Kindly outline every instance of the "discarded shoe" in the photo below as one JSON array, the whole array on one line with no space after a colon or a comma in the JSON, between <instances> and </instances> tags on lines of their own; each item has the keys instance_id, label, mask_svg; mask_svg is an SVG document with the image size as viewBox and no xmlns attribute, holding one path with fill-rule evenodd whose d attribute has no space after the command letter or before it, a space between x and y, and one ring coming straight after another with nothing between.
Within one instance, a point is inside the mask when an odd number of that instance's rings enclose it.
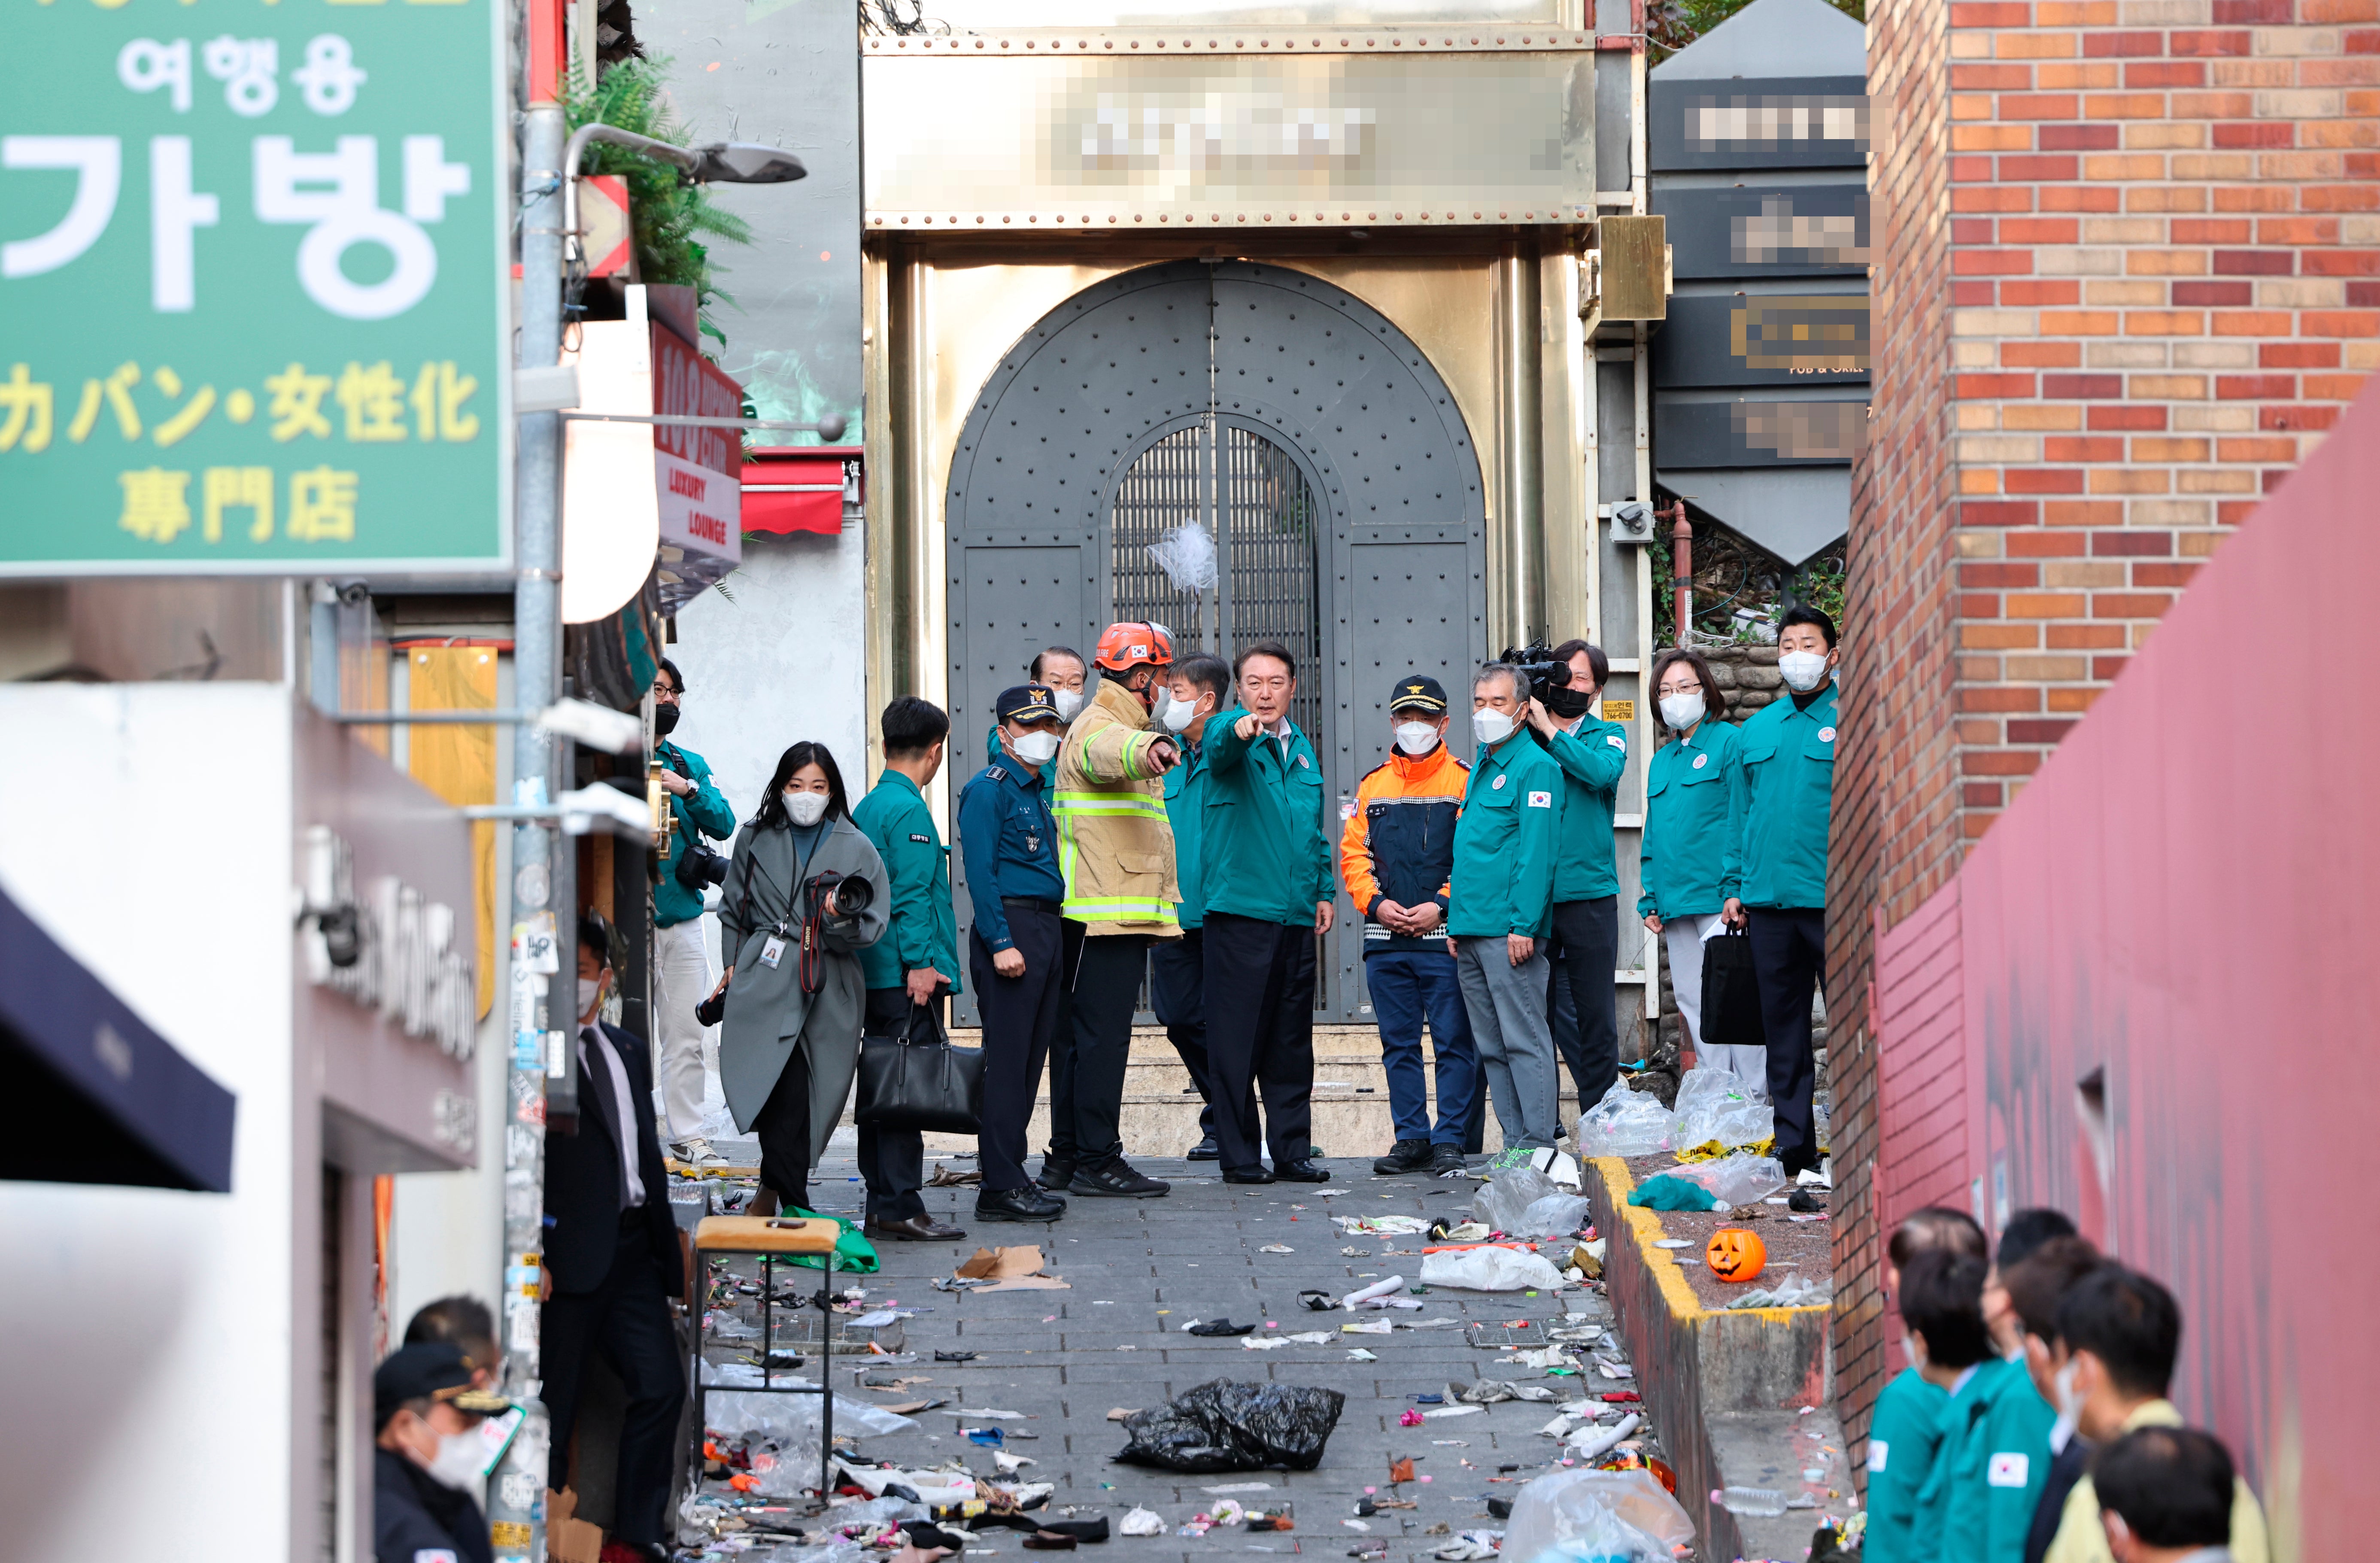
<instances>
[{"instance_id":1,"label":"discarded shoe","mask_svg":"<svg viewBox=\"0 0 2380 1563\"><path fill-rule=\"evenodd\" d=\"M1425 1139L1397 1141L1388 1154L1375 1160L1372 1165L1375 1173L1383 1176L1405 1174L1428 1169L1433 1164L1433 1152L1430 1142Z\"/></svg>"},{"instance_id":2,"label":"discarded shoe","mask_svg":"<svg viewBox=\"0 0 2380 1563\"><path fill-rule=\"evenodd\" d=\"M1795 1188L1788 1197L1788 1207L1791 1211L1802 1214L1823 1213L1828 1208L1824 1201L1808 1188Z\"/></svg>"},{"instance_id":3,"label":"discarded shoe","mask_svg":"<svg viewBox=\"0 0 2380 1563\"><path fill-rule=\"evenodd\" d=\"M1250 1335L1256 1327L1254 1324L1235 1325L1227 1318L1190 1325L1186 1332L1195 1336L1213 1337L1237 1337Z\"/></svg>"},{"instance_id":4,"label":"discarded shoe","mask_svg":"<svg viewBox=\"0 0 2380 1563\"><path fill-rule=\"evenodd\" d=\"M1076 1169L1067 1188L1069 1192L1088 1197L1148 1198L1162 1196L1170 1191L1171 1183L1148 1178L1133 1168L1123 1156L1116 1154L1097 1167Z\"/></svg>"}]
</instances>

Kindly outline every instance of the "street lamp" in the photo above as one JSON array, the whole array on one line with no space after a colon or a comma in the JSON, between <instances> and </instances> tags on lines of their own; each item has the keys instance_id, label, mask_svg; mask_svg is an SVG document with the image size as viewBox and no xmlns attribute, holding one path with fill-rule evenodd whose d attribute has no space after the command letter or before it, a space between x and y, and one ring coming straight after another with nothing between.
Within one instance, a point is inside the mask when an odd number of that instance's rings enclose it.
<instances>
[{"instance_id":1,"label":"street lamp","mask_svg":"<svg viewBox=\"0 0 2380 1563\"><path fill-rule=\"evenodd\" d=\"M562 175L565 238L572 252L577 251L582 235L578 221L577 182L586 147L595 140L624 147L679 168L686 182L768 184L792 182L807 177L807 168L798 157L783 150L753 143L718 142L690 149L598 123L584 126L570 137L565 154Z\"/></svg>"}]
</instances>

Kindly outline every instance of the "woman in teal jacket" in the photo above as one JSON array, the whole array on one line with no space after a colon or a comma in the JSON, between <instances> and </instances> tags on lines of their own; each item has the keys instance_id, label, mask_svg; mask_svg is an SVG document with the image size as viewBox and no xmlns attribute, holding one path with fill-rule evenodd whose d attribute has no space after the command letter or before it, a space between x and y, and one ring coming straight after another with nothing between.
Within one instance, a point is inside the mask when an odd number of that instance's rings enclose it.
<instances>
[{"instance_id":1,"label":"woman in teal jacket","mask_svg":"<svg viewBox=\"0 0 2380 1563\"><path fill-rule=\"evenodd\" d=\"M1750 1089L1764 1098L1767 1090L1764 1047L1706 1047L1699 1040L1703 942L1719 932L1724 898L1719 887L1730 800L1724 775L1740 729L1725 721L1727 703L1700 653L1674 648L1660 654L1655 665L1653 685L1657 697L1657 748L1647 767L1645 815L1642 839L1639 912L1648 929L1663 936L1688 1047L1695 1051L1700 1067L1723 1068L1744 1078Z\"/></svg>"}]
</instances>

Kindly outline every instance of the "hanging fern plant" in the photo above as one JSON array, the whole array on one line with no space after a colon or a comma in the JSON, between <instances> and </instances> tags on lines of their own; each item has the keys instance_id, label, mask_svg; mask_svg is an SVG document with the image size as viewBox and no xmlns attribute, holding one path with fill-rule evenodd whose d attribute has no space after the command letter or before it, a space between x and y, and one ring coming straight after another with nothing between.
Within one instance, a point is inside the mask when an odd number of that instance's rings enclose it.
<instances>
[{"instance_id":1,"label":"hanging fern plant","mask_svg":"<svg viewBox=\"0 0 2380 1563\"><path fill-rule=\"evenodd\" d=\"M744 220L714 203L705 187L680 183L677 170L621 147L597 142L588 148L582 172L623 176L629 192L632 238L639 275L645 283L695 287L702 332L723 343L726 337L710 317L712 301L735 302L717 287L707 238L732 243L749 243L752 233ZM595 122L680 146L690 143L690 133L676 118L665 96L669 59L630 58L602 68L599 81L590 86L575 66L565 85L566 112L572 131Z\"/></svg>"}]
</instances>

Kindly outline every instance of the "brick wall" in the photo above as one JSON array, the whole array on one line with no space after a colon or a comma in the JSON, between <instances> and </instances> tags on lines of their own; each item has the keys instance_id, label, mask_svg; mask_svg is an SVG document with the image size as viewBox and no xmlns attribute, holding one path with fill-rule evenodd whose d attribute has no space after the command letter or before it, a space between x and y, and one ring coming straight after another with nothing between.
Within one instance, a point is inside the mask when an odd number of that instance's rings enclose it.
<instances>
[{"instance_id":1,"label":"brick wall","mask_svg":"<svg viewBox=\"0 0 2380 1563\"><path fill-rule=\"evenodd\" d=\"M2380 359L2380 0L1872 0L1870 31L1876 380L1869 446L1854 468L1842 751L1837 781L1828 987L1836 1024L1838 1369L1848 1435L1859 1437L1884 1365L1872 1159L1878 1099L1868 989L1876 929L1905 919L1954 873L1964 852L2123 666L2201 562L2310 449Z\"/></svg>"}]
</instances>

